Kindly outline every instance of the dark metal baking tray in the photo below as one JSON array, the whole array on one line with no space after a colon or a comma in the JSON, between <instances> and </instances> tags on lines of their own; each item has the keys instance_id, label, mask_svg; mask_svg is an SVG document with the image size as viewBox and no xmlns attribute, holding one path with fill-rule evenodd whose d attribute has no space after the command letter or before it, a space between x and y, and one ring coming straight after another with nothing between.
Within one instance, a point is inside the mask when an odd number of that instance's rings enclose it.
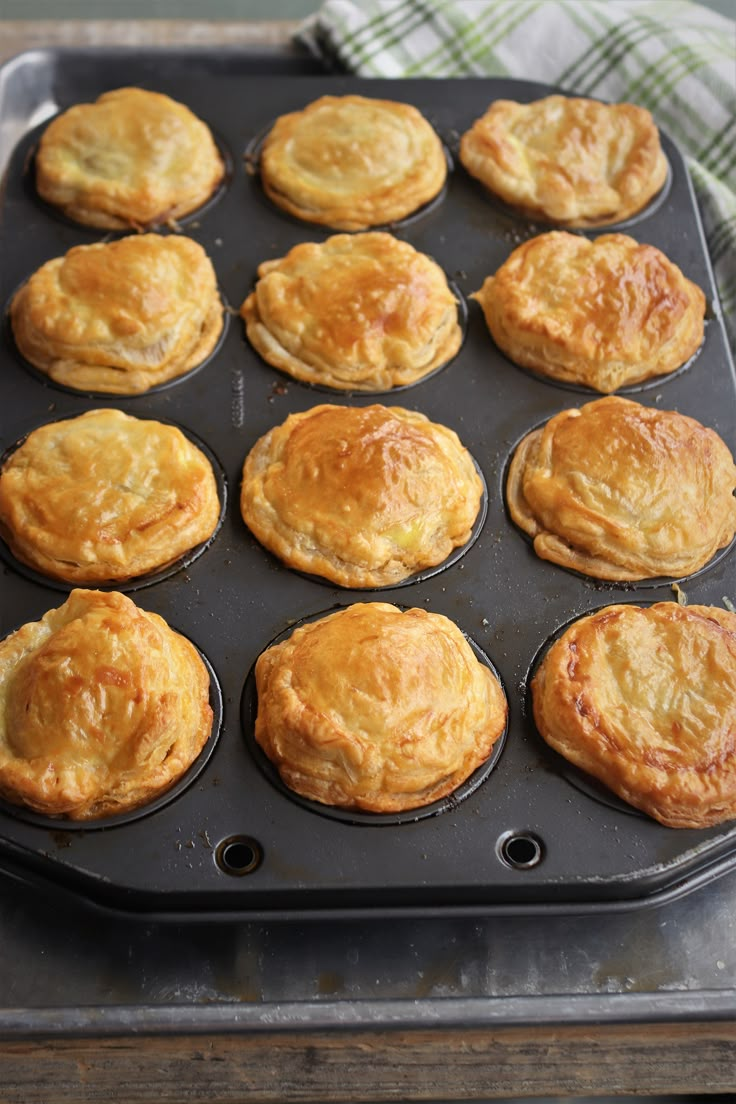
<instances>
[{"instance_id":1,"label":"dark metal baking tray","mask_svg":"<svg viewBox=\"0 0 736 1104\"><path fill-rule=\"evenodd\" d=\"M215 541L186 568L136 592L135 599L191 638L211 662L223 692L223 718L215 748L195 781L169 801L120 825L40 824L7 809L0 812L0 857L8 869L58 884L108 907L152 915L281 917L578 910L617 911L680 896L736 864L736 824L700 831L667 829L574 779L537 735L526 710L526 678L541 647L569 619L610 602L676 600L668 580L623 587L601 585L537 560L503 509L503 474L509 455L527 429L566 407L592 399L594 394L541 381L518 369L495 349L477 305L470 303L466 342L452 365L391 399L455 428L482 468L489 490L488 514L481 535L461 559L444 571L394 591L345 591L289 571L260 547L238 517L237 494L243 458L258 437L289 414L325 401L366 405L374 396L323 393L286 379L258 359L234 318L221 349L205 367L173 386L133 398L81 396L42 382L22 364L6 336L1 350L2 450L44 421L106 405L179 423L207 444L227 475L228 511ZM258 765L241 722L241 702L256 655L292 622L351 602L378 599L440 611L454 620L498 669L510 699L509 730L501 755L486 779L464 799L433 816L400 823L354 823L318 813L289 797ZM0 83L0 118L4 133L22 134L5 173L1 207L2 301L43 261L103 235L60 219L35 198L29 173L35 142L51 113L131 83L169 93L207 120L232 162L232 174L219 200L182 225L211 255L226 300L236 309L249 292L259 261L281 255L298 241L323 240L331 231L300 224L271 207L243 156L276 116L326 93L360 92L415 103L454 150L460 133L497 97L528 100L551 91L544 85L503 79L369 81L350 77L273 74L233 53L61 51L36 55L34 113L27 114L16 82ZM627 233L661 247L706 293L710 310L704 347L686 371L627 392L645 404L680 410L715 428L733 450L736 445L736 386L693 192L682 158L665 135L671 174L666 194L650 213L625 225ZM436 259L467 298L524 238L546 229L516 218L489 199L456 162L444 201L394 231ZM2 568L0 630L3 635L64 600L58 589L23 575L6 562ZM720 604L735 594L733 551L681 586L691 601Z\"/></svg>"}]
</instances>

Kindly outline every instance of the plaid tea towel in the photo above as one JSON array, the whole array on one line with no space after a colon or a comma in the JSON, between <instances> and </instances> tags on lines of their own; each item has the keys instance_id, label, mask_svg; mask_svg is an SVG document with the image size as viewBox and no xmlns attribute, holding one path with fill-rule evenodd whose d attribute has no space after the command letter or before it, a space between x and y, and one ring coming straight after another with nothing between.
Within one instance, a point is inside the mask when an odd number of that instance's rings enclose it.
<instances>
[{"instance_id":1,"label":"plaid tea towel","mask_svg":"<svg viewBox=\"0 0 736 1104\"><path fill-rule=\"evenodd\" d=\"M326 0L316 14L299 29L298 40L339 68L366 77L419 77L505 76L536 80L577 94L615 102L632 101L648 108L685 154L699 202L719 296L732 350L736 345L736 22L688 0L359 0Z\"/></svg>"}]
</instances>

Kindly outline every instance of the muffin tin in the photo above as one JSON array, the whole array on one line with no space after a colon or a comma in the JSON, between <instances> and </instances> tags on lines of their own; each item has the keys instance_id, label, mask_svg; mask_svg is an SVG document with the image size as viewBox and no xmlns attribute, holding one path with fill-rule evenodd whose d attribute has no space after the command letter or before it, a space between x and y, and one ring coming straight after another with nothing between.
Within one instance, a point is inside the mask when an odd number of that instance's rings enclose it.
<instances>
[{"instance_id":1,"label":"muffin tin","mask_svg":"<svg viewBox=\"0 0 736 1104\"><path fill-rule=\"evenodd\" d=\"M269 74L235 53L72 51L40 54L37 102L1 100L0 110L25 132L7 165L2 202L3 304L38 265L74 246L112 236L69 223L36 198L32 178L33 147L52 112L129 83L168 93L209 123L231 167L226 185L212 202L180 224L210 254L227 304L235 312L253 285L259 262L282 255L298 241L324 240L332 231L298 222L273 207L262 192L253 151L275 117L323 95L355 92L414 103L438 129L454 160L442 200L391 230L440 263L468 309L466 339L456 359L428 379L388 394L327 392L292 381L264 363L246 342L241 321L233 317L217 353L198 371L146 394L129 398L72 393L43 380L19 359L6 326L1 345L2 451L41 423L103 406L173 422L202 442L224 473L228 501L221 527L208 546L173 573L136 584L134 599L190 638L210 663L223 697L219 732L191 777L164 799L129 819L76 826L0 807L0 861L32 878L41 876L115 909L178 917L363 915L633 908L688 891L736 864L736 822L700 831L666 829L580 777L545 745L534 728L527 700L528 677L546 643L571 619L612 602L684 601L736 605L736 554L731 548L690 580L653 580L626 586L601 584L540 561L505 512L503 482L509 456L527 431L560 410L598 397L585 389L541 379L512 365L493 345L479 307L468 298L522 240L543 231L496 203L460 166L455 153L460 135L495 97L531 100L555 90L542 85L504 79L373 81L341 76ZM500 676L510 703L508 732L491 763L452 799L407 817L337 815L296 798L280 785L254 747L252 667L260 651L300 621L359 600L422 607L451 617ZM258 438L287 415L326 401L342 404L390 403L416 409L456 430L482 470L488 490L487 513L477 540L446 566L393 589L347 590L288 570L257 543L239 518L238 495L243 458ZM657 245L705 291L709 306L704 346L685 370L620 392L646 404L688 413L713 428L736 451L736 384L693 193L682 157L664 134L670 173L663 195L624 229L635 238ZM3 553L0 633L4 635L62 602L64 587L21 570Z\"/></svg>"}]
</instances>

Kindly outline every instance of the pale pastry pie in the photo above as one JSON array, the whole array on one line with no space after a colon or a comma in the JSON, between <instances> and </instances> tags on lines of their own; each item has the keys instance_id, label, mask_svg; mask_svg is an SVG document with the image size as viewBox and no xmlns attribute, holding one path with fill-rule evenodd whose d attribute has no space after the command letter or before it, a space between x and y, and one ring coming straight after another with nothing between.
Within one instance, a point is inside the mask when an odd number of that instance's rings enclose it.
<instances>
[{"instance_id":1,"label":"pale pastry pie","mask_svg":"<svg viewBox=\"0 0 736 1104\"><path fill-rule=\"evenodd\" d=\"M360 230L397 221L413 213L438 195L446 182L447 163L441 140L424 116L413 105L355 95L336 96L326 95L309 104L305 109L280 116L267 136L261 151L260 168L263 190L276 205L302 220L345 230Z\"/></svg>"},{"instance_id":2,"label":"pale pastry pie","mask_svg":"<svg viewBox=\"0 0 736 1104\"><path fill-rule=\"evenodd\" d=\"M458 627L446 617L419 609L403 611L386 603L359 603L297 628L288 639L269 648L259 657L255 669L258 703L255 737L286 785L303 797L330 805L384 814L417 808L449 795L486 760L505 728L507 712L506 696L494 674L478 660Z\"/></svg>"},{"instance_id":3,"label":"pale pastry pie","mask_svg":"<svg viewBox=\"0 0 736 1104\"><path fill-rule=\"evenodd\" d=\"M27 624L0 642L0 797L41 814L87 820L134 810L169 789L191 766L211 734L213 715L209 702L209 674L195 647L154 613L143 611L123 594L74 590L62 607L48 611L40 621Z\"/></svg>"},{"instance_id":4,"label":"pale pastry pie","mask_svg":"<svg viewBox=\"0 0 736 1104\"><path fill-rule=\"evenodd\" d=\"M183 105L165 95L133 87L125 87L102 94L96 102L74 105L51 121L41 138L36 157L36 184L39 195L78 223L106 229L145 229L183 217L204 204L218 188L224 176L225 166L208 126Z\"/></svg>"},{"instance_id":5,"label":"pale pastry pie","mask_svg":"<svg viewBox=\"0 0 736 1104\"><path fill-rule=\"evenodd\" d=\"M706 565L718 550L729 544L736 531L736 467L728 447L715 431L680 413L650 408L619 397L605 397L575 409L564 410L525 437L515 451L507 479L507 502L513 521L532 537L537 556L593 577L617 582L663 576L685 577Z\"/></svg>"},{"instance_id":6,"label":"pale pastry pie","mask_svg":"<svg viewBox=\"0 0 736 1104\"><path fill-rule=\"evenodd\" d=\"M468 541L482 505L483 484L473 460L454 431L412 411L375 405L361 408L320 405L305 412L292 415L257 441L245 460L241 493L241 511L245 522L260 542L290 567L320 576L345 587L363 587L393 585L421 570L440 564L453 550Z\"/></svg>"},{"instance_id":7,"label":"pale pastry pie","mask_svg":"<svg viewBox=\"0 0 736 1104\"><path fill-rule=\"evenodd\" d=\"M580 384L604 393L674 371L688 361L700 347L704 334L705 296L701 289L684 276L680 269L653 245L642 244L623 234L606 234L593 241L560 230L530 239L516 249L474 297L482 307L489 331L499 348L517 364L556 380Z\"/></svg>"},{"instance_id":8,"label":"pale pastry pie","mask_svg":"<svg viewBox=\"0 0 736 1104\"><path fill-rule=\"evenodd\" d=\"M465 168L499 198L531 217L573 227L599 226L625 220L642 210L664 185L668 170L656 124L647 109L627 103L608 104L588 99L553 95L527 104L504 100L495 101L461 138L460 157Z\"/></svg>"},{"instance_id":9,"label":"pale pastry pie","mask_svg":"<svg viewBox=\"0 0 736 1104\"><path fill-rule=\"evenodd\" d=\"M200 245L185 236L147 234L75 247L41 266L15 294L10 307L12 330L19 351L33 365L56 382L77 390L122 394L137 394L184 374L201 364L215 348L223 327L223 309L212 264Z\"/></svg>"},{"instance_id":10,"label":"pale pastry pie","mask_svg":"<svg viewBox=\"0 0 736 1104\"><path fill-rule=\"evenodd\" d=\"M535 723L544 739L568 760L597 779L624 800L669 827L702 828L736 817L736 615L719 608L664 602L644 609L634 605L612 605L573 623L547 652L531 684Z\"/></svg>"},{"instance_id":11,"label":"pale pastry pie","mask_svg":"<svg viewBox=\"0 0 736 1104\"><path fill-rule=\"evenodd\" d=\"M0 472L0 533L18 560L53 578L75 583L121 582L167 566L212 536L219 519L220 505L215 477L210 461L178 428L152 420L143 420L112 409L93 410L71 419L53 422L34 430L8 459Z\"/></svg>"},{"instance_id":12,"label":"pale pastry pie","mask_svg":"<svg viewBox=\"0 0 736 1104\"><path fill-rule=\"evenodd\" d=\"M260 264L256 286L240 308L248 338L260 355L269 363L301 381L344 390L384 390L418 381L454 357L462 342L457 302L440 267L432 259L383 231L353 235L334 235L322 243L297 244L286 256Z\"/></svg>"}]
</instances>

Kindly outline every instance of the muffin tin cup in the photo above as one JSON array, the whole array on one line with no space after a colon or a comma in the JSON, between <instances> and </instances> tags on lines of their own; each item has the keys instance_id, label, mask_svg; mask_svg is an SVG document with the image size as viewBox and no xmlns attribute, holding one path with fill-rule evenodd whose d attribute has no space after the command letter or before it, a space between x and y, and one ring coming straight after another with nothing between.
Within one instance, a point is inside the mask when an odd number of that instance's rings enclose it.
<instances>
[{"instance_id":1,"label":"muffin tin cup","mask_svg":"<svg viewBox=\"0 0 736 1104\"><path fill-rule=\"evenodd\" d=\"M454 810L488 779L502 752L508 729L507 723L495 742L488 758L474 770L447 796L424 805L392 813L373 813L351 808L324 804L307 798L289 788L283 781L277 769L255 739L254 730L258 707L254 664L248 674L241 699L241 721L246 742L254 761L273 786L300 806L318 815L334 819L347 824L372 827L407 824ZM333 608L303 618L296 624L288 627L266 646L271 647L289 638L300 625L317 621L337 611ZM477 660L491 671L507 697L500 675L493 663L473 639L465 636Z\"/></svg>"},{"instance_id":2,"label":"muffin tin cup","mask_svg":"<svg viewBox=\"0 0 736 1104\"><path fill-rule=\"evenodd\" d=\"M736 866L736 823L700 830L670 829L581 792L537 734L525 700L531 663L556 629L598 605L630 600L640 589L648 601L677 600L671 579L621 585L585 578L539 559L505 513L504 474L509 455L527 430L566 408L598 396L551 383L515 367L493 344L479 306L470 301L463 347L448 366L388 396L455 430L483 473L488 492L485 520L460 558L394 588L381 589L381 599L445 614L492 660L509 701L508 728L487 773L464 799L399 823L355 823L302 805L258 762L248 734L252 707L247 678L260 652L286 628L330 605L329 584L291 571L261 548L241 521L237 496L244 458L257 439L288 416L318 405L316 389L284 376L261 361L234 320L213 357L191 374L138 397L97 397L63 391L20 364L6 330L1 343L2 451L32 426L124 400L127 411L184 426L219 460L231 496L217 535L193 562L141 589L135 600L194 641L208 658L223 693L220 735L187 787L124 823L77 831L31 821L5 805L0 810L0 861L124 912L182 918L382 916L431 910L442 914L629 910L677 896ZM172 95L208 122L233 160L232 177L220 197L181 227L210 255L226 303L239 304L249 294L258 265L305 241L322 240L334 230L299 222L273 207L241 158L278 115L301 108L323 94L357 93L414 103L451 147L494 98L530 100L558 90L532 82L505 79L371 80L344 76L267 74L232 54L225 65L212 51L71 51L43 53L61 109L131 83ZM736 382L695 200L683 159L672 142L662 135L671 170L668 188L625 230L660 249L703 289L712 308L703 346L688 368L651 382L637 401L687 413L713 428L736 452ZM501 207L456 163L440 202L391 230L434 259L456 284L463 304L522 241L547 229ZM40 131L32 116L8 166L2 199L3 301L45 260L104 235L57 218L30 196L24 166ZM60 605L58 590L46 579L28 576L7 559L2 562L1 634ZM720 606L736 600L732 548L682 583L690 602ZM331 587L335 608L366 600L366 591ZM331 403L375 402L373 392L331 392Z\"/></svg>"},{"instance_id":3,"label":"muffin tin cup","mask_svg":"<svg viewBox=\"0 0 736 1104\"><path fill-rule=\"evenodd\" d=\"M211 351L197 364L180 374L153 386L142 392L123 393L77 388L56 381L27 359L19 349L14 337L10 315L10 306L15 295L23 285L23 280L8 297L3 314L2 325L4 345L6 349L11 349L17 362L40 383L64 393L78 397L125 403L147 397L175 386L185 381L202 370L217 356L225 341L231 321L232 309L220 292L223 314L222 329ZM118 235L124 238L127 234Z\"/></svg>"},{"instance_id":4,"label":"muffin tin cup","mask_svg":"<svg viewBox=\"0 0 736 1104\"><path fill-rule=\"evenodd\" d=\"M211 465L215 480L220 508L215 528L207 540L194 546L171 562L148 572L121 580L107 580L82 582L65 580L48 576L16 558L7 543L0 536L0 559L15 572L38 584L55 590L68 592L76 588L132 593L160 582L171 575L188 567L209 548L221 529L228 507L228 485L225 473L219 460L206 443L184 427L164 418L155 420L175 426L205 455ZM12 455L35 429L55 422L69 420L66 415L32 427L4 451L0 457L0 471Z\"/></svg>"}]
</instances>

